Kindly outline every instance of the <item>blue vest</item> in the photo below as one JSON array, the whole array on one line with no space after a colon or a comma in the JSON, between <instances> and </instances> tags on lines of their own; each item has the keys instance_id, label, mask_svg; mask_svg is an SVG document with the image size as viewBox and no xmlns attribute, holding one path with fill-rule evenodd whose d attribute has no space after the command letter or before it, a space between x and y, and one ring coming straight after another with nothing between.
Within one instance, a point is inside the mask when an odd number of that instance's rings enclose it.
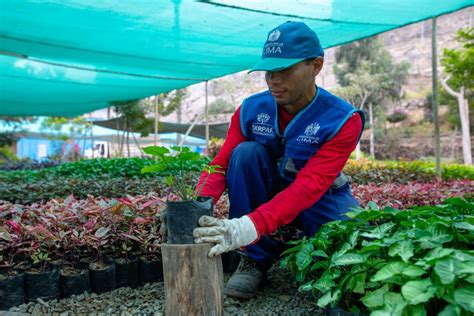
<instances>
[{"instance_id":1,"label":"blue vest","mask_svg":"<svg viewBox=\"0 0 474 316\"><path fill-rule=\"evenodd\" d=\"M347 102L323 89L318 86L316 95L309 105L299 112L291 121L282 135L279 131L278 124L278 109L274 98L268 90L251 96L244 100L240 110L240 123L243 135L249 140L256 141L266 146L272 156L278 163L280 176L289 181L293 181L298 171L302 169L310 158L316 154L322 145L333 138L354 112L360 113L364 125L365 117L363 112L354 108Z\"/></svg>"}]
</instances>

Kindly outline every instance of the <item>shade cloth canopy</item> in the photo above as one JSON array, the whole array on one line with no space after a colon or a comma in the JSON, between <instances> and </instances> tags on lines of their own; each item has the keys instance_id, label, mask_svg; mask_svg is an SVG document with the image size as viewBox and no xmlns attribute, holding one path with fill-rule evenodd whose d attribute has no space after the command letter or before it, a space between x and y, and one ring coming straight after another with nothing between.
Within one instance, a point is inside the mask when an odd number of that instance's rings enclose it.
<instances>
[{"instance_id":1,"label":"shade cloth canopy","mask_svg":"<svg viewBox=\"0 0 474 316\"><path fill-rule=\"evenodd\" d=\"M0 0L0 115L20 116L35 115L60 116L74 116L108 106L109 101L146 97L250 68L260 58L261 48L269 30L288 20L303 21L316 31L325 48L339 45L473 5L474 0L371 0L322 0L272 1L234 0L217 1L163 0L100 0Z\"/></svg>"},{"instance_id":2,"label":"shade cloth canopy","mask_svg":"<svg viewBox=\"0 0 474 316\"><path fill-rule=\"evenodd\" d=\"M159 133L177 133L186 134L191 124L187 124L164 122L160 122L159 129ZM121 117L113 119L93 122L93 124L99 126L103 127L122 131L126 128L125 124L125 120ZM229 127L229 123L209 123L209 137L225 138ZM191 136L206 139L205 132L206 125L204 124L195 124L189 134ZM155 128L151 127L147 132L151 134L154 133L154 129ZM132 125L131 130L133 132L139 132L134 130L134 128Z\"/></svg>"}]
</instances>

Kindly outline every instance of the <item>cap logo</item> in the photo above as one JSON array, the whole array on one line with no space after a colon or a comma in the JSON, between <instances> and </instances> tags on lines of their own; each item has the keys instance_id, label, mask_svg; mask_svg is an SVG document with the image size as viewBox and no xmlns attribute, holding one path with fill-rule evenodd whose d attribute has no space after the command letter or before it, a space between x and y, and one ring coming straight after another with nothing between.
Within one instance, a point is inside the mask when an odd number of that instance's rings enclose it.
<instances>
[{"instance_id":1,"label":"cap logo","mask_svg":"<svg viewBox=\"0 0 474 316\"><path fill-rule=\"evenodd\" d=\"M275 30L269 34L268 38L269 39L267 40L272 42L278 40L281 34L281 32L277 29Z\"/></svg>"}]
</instances>

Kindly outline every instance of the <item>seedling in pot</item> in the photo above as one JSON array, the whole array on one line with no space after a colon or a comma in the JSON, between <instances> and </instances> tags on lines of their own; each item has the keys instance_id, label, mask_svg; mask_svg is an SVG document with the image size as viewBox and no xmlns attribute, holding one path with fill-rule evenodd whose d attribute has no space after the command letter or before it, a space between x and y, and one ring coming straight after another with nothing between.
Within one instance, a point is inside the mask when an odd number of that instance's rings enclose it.
<instances>
[{"instance_id":1,"label":"seedling in pot","mask_svg":"<svg viewBox=\"0 0 474 316\"><path fill-rule=\"evenodd\" d=\"M143 167L141 171L142 174L152 172L170 173L166 179L166 183L181 200L196 200L198 197L210 174L219 172L220 173L224 173L219 170L220 166L214 165L210 166L200 159L201 155L195 152L191 152L189 147L182 147L174 146L170 148L175 152L171 152L167 147L150 146L143 148L144 152L158 158L157 164ZM208 175L200 187L195 190L193 185L189 184L187 175L189 171L202 171L207 173Z\"/></svg>"},{"instance_id":2,"label":"seedling in pot","mask_svg":"<svg viewBox=\"0 0 474 316\"><path fill-rule=\"evenodd\" d=\"M106 265L104 260L103 251L107 244L108 244L110 235L108 234L111 229L104 227L100 227L93 235L89 235L88 238L90 243L93 247L95 251L96 256L95 261L91 263L92 267L98 270L106 268Z\"/></svg>"},{"instance_id":3,"label":"seedling in pot","mask_svg":"<svg viewBox=\"0 0 474 316\"><path fill-rule=\"evenodd\" d=\"M24 230L22 225L12 221L7 221L5 226L0 228L0 272L0 278L11 276L18 274L17 268L20 268L26 264L24 255L31 251L31 242L24 239Z\"/></svg>"},{"instance_id":4,"label":"seedling in pot","mask_svg":"<svg viewBox=\"0 0 474 316\"><path fill-rule=\"evenodd\" d=\"M151 146L144 148L144 152L158 157L158 163L153 165L142 168L142 173L153 172L171 173L167 178L166 182L179 199L178 201L167 201L167 209L161 214L162 224L162 228L166 226L166 229L159 229L162 234L167 233L167 242L173 244L191 244L195 241L192 235L193 230L197 227L199 218L204 215L213 216L213 202L211 197L201 197L201 191L206 182L211 174L218 172L223 173L218 165L206 166L198 159L201 157L198 153L192 152L186 147L172 147L175 153L171 153L167 148ZM186 178L188 171L199 171L204 170L208 175L195 191L194 186Z\"/></svg>"},{"instance_id":5,"label":"seedling in pot","mask_svg":"<svg viewBox=\"0 0 474 316\"><path fill-rule=\"evenodd\" d=\"M32 261L33 265L39 267L39 272L44 272L48 269L48 264L51 260L48 253L40 248L37 248L31 256Z\"/></svg>"}]
</instances>

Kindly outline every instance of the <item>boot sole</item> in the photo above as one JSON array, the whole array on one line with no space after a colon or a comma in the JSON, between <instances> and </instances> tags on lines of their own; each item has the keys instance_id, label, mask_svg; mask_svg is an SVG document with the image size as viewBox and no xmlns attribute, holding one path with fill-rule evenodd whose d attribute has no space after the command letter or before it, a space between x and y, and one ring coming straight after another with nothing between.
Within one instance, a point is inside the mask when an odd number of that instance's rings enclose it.
<instances>
[{"instance_id":1,"label":"boot sole","mask_svg":"<svg viewBox=\"0 0 474 316\"><path fill-rule=\"evenodd\" d=\"M237 290L233 289L226 289L228 288L224 289L224 294L227 296L237 298L245 299L249 299L254 298L257 294L257 292L253 293L247 293L241 292Z\"/></svg>"}]
</instances>

